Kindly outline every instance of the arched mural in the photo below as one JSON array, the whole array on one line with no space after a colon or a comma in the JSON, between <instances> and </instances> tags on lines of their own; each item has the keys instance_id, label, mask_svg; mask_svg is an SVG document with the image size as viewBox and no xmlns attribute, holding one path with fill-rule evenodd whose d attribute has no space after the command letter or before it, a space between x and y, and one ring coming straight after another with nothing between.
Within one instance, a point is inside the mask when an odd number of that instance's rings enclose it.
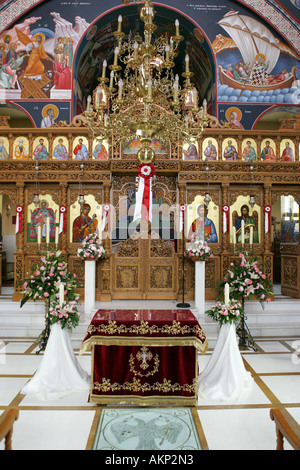
<instances>
[{"instance_id":1,"label":"arched mural","mask_svg":"<svg viewBox=\"0 0 300 470\"><path fill-rule=\"evenodd\" d=\"M217 115L221 122L233 122L245 129L250 129L257 123L257 119L275 106L298 107L300 102L299 34L295 35L295 21L291 21L291 28L284 27L288 21L287 10L296 17L299 10L296 2L282 1L282 8L275 2L268 2L268 8L257 6L255 2L222 1L217 0L211 4L199 5L173 0L165 0L156 5L159 30L171 35L174 20L178 17L195 72L195 82L201 98L206 98L209 104L208 112ZM22 10L18 1L2 5L0 43L0 98L2 102L24 109L36 127L45 127L61 122L70 123L74 115L81 113L85 106L87 94L93 86L102 67L103 60L112 60L108 52L113 50L114 40L112 33L116 28L118 15L122 13L125 31L134 30L137 7L136 2L123 3L119 0L109 1L109 11L106 2L58 2L51 0L37 3L32 0L22 3ZM182 64L186 49L178 59ZM278 32L285 31L286 38ZM259 9L259 16L253 9ZM5 113L2 105L1 113Z\"/></svg>"}]
</instances>

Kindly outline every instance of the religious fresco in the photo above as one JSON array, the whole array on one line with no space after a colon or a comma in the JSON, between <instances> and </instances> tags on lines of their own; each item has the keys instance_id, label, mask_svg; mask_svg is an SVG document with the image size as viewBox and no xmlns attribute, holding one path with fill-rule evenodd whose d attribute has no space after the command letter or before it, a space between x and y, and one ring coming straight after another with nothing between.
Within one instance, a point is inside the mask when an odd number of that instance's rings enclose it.
<instances>
[{"instance_id":1,"label":"religious fresco","mask_svg":"<svg viewBox=\"0 0 300 470\"><path fill-rule=\"evenodd\" d=\"M137 137L134 139L126 145L123 146L122 153L125 155L136 155L138 151L142 148L142 144L139 138L140 137ZM152 139L152 140L149 147L154 150L157 155L168 155L169 149L168 151L168 146L163 142L161 142L155 139Z\"/></svg>"},{"instance_id":2,"label":"religious fresco","mask_svg":"<svg viewBox=\"0 0 300 470\"><path fill-rule=\"evenodd\" d=\"M182 154L183 160L199 160L199 157L198 144L196 141L192 141L194 142L184 143L182 151Z\"/></svg>"},{"instance_id":3,"label":"religious fresco","mask_svg":"<svg viewBox=\"0 0 300 470\"><path fill-rule=\"evenodd\" d=\"M54 242L56 235L56 228L59 222L59 206L53 202L51 195L47 194L40 196L40 201L37 207L33 202L27 207L27 241L35 243L46 242ZM48 224L49 232L47 237L47 218L49 218L49 226Z\"/></svg>"},{"instance_id":4,"label":"religious fresco","mask_svg":"<svg viewBox=\"0 0 300 470\"><path fill-rule=\"evenodd\" d=\"M107 160L108 158L108 142L104 140L99 139L95 139L93 145L93 157L94 159L103 160Z\"/></svg>"},{"instance_id":5,"label":"religious fresco","mask_svg":"<svg viewBox=\"0 0 300 470\"><path fill-rule=\"evenodd\" d=\"M47 139L43 137L37 137L33 142L33 158L37 160L44 160L49 158L49 144Z\"/></svg>"},{"instance_id":6,"label":"religious fresco","mask_svg":"<svg viewBox=\"0 0 300 470\"><path fill-rule=\"evenodd\" d=\"M275 37L270 28L264 25L261 20L257 20L252 17L231 9L216 23L223 29L222 33L218 34L212 44L216 55L218 67L218 101L249 103L295 103L297 91L299 87L297 83L299 63L297 54Z\"/></svg>"},{"instance_id":7,"label":"religious fresco","mask_svg":"<svg viewBox=\"0 0 300 470\"><path fill-rule=\"evenodd\" d=\"M199 195L195 197L193 202L187 206L186 215L187 213L185 232L187 239L191 241L198 237L202 240L204 234L205 241L208 243L219 243L219 207L212 201L207 205L204 200L204 196Z\"/></svg>"},{"instance_id":8,"label":"religious fresco","mask_svg":"<svg viewBox=\"0 0 300 470\"><path fill-rule=\"evenodd\" d=\"M284 139L286 140L282 140L280 144L280 159L281 161L290 162L294 162L295 160L295 146L293 142L289 139Z\"/></svg>"},{"instance_id":9,"label":"religious fresco","mask_svg":"<svg viewBox=\"0 0 300 470\"><path fill-rule=\"evenodd\" d=\"M85 195L84 198L85 201L81 206L77 200L70 208L70 242L77 243L81 243L85 237L92 233L96 233L100 238L102 234L101 226L102 214L102 207L95 199L94 195Z\"/></svg>"},{"instance_id":10,"label":"religious fresco","mask_svg":"<svg viewBox=\"0 0 300 470\"><path fill-rule=\"evenodd\" d=\"M47 27L42 26L45 22L42 17L32 16L17 24L3 34L0 39L0 47L2 63L0 74L0 86L6 89L21 90L21 96L17 92L16 97L23 99L71 99L72 68L74 52L82 32L90 25L82 18L79 24L74 26L57 12L51 11L47 22L51 17L53 24Z\"/></svg>"},{"instance_id":11,"label":"religious fresco","mask_svg":"<svg viewBox=\"0 0 300 470\"><path fill-rule=\"evenodd\" d=\"M68 141L66 137L56 137L53 142L53 158L56 159L60 160L67 159L69 158L68 151L68 145L69 147Z\"/></svg>"},{"instance_id":12,"label":"religious fresco","mask_svg":"<svg viewBox=\"0 0 300 470\"><path fill-rule=\"evenodd\" d=\"M72 158L75 159L79 159L84 160L88 159L88 141L86 137L77 137L74 139L73 146L73 154Z\"/></svg>"},{"instance_id":13,"label":"religious fresco","mask_svg":"<svg viewBox=\"0 0 300 470\"><path fill-rule=\"evenodd\" d=\"M28 159L29 157L29 143L27 138L22 136L19 136L19 137L15 139L13 147L13 158L18 159Z\"/></svg>"},{"instance_id":14,"label":"religious fresco","mask_svg":"<svg viewBox=\"0 0 300 470\"><path fill-rule=\"evenodd\" d=\"M242 220L244 220L244 242L249 244L250 240L250 234L252 230L252 243L258 243L260 238L260 224L261 208L256 204L254 204L253 208L250 206L249 201L250 196L245 196L239 195L236 200L235 203L230 206L230 243L242 243ZM235 230L232 230L234 226Z\"/></svg>"},{"instance_id":15,"label":"religious fresco","mask_svg":"<svg viewBox=\"0 0 300 470\"><path fill-rule=\"evenodd\" d=\"M0 160L8 159L9 157L9 140L5 137L0 137Z\"/></svg>"},{"instance_id":16,"label":"religious fresco","mask_svg":"<svg viewBox=\"0 0 300 470\"><path fill-rule=\"evenodd\" d=\"M261 160L270 162L271 161L276 161L276 145L273 139L271 139L267 138L262 141L261 146L261 152L260 156Z\"/></svg>"},{"instance_id":17,"label":"religious fresco","mask_svg":"<svg viewBox=\"0 0 300 470\"><path fill-rule=\"evenodd\" d=\"M210 138L205 138L202 145L203 151L203 159L207 161L219 160L218 159L218 143L216 139L214 138L208 137Z\"/></svg>"},{"instance_id":18,"label":"religious fresco","mask_svg":"<svg viewBox=\"0 0 300 470\"><path fill-rule=\"evenodd\" d=\"M234 138L231 138L224 140L222 144L222 159L228 161L233 161L238 160L238 147L237 142Z\"/></svg>"},{"instance_id":19,"label":"religious fresco","mask_svg":"<svg viewBox=\"0 0 300 470\"><path fill-rule=\"evenodd\" d=\"M254 139L250 138L246 138L242 143L242 160L245 161L256 161L257 159L257 145Z\"/></svg>"}]
</instances>

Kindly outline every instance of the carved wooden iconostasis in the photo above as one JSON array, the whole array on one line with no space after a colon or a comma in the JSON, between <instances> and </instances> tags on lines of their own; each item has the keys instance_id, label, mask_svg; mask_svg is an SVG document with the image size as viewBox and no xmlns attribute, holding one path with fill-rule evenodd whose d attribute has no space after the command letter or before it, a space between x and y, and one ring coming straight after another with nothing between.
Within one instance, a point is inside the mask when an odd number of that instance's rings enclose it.
<instances>
[{"instance_id":1,"label":"carved wooden iconostasis","mask_svg":"<svg viewBox=\"0 0 300 470\"><path fill-rule=\"evenodd\" d=\"M21 282L33 266L37 265L46 247L46 240L41 227L41 253L37 252L37 221L43 222L43 211L49 211L51 228L49 240L49 250L60 249L72 272L76 273L81 284L79 290L82 300L84 296L84 263L76 254L81 241L74 238L74 223L80 215L79 195L83 194L94 228L101 237L103 205L109 203L112 217L109 238L107 224L103 235L103 244L108 254L105 260L97 262L96 299L106 301L113 299L180 299L182 292L182 239L177 232L176 205L187 204L186 236L196 217L198 207L203 204L205 194L209 193L211 200L208 205L207 218L212 221L209 235L216 234L209 242L215 256L206 263L206 299L215 299L218 292L218 283L237 254L233 245L233 227L240 216L243 206L247 206L249 218L254 219L253 252L264 265L267 276L273 281L273 269L275 265L278 280L287 294L299 297L299 219L294 214L297 209L293 208L293 227L297 237L292 242L287 237L280 239L278 251L275 245L276 235L273 228L265 233L265 207L270 205L275 217L278 201L283 196L292 196L299 207L299 136L296 129L280 129L275 137L272 131L249 131L230 128L207 129L197 143L197 159L187 159L184 150L189 148L183 143L164 146L156 142L152 142L158 151L155 161L156 174L153 183L153 223L136 225L133 221L133 210L137 186L138 166L135 149L127 150L108 142L102 143L106 151L105 158L94 158L95 143L85 127L63 126L45 130L3 128L0 133L7 146L8 157L0 161L1 194L9 197L13 208L19 205L23 208L22 232L15 235L16 247L14 254L14 301L21 298ZM191 301L194 297L194 263L185 260L185 296ZM275 142L276 160L264 161L259 153L266 140ZM229 139L237 142L237 160L223 160L222 150ZM56 234L61 206L66 207L66 233ZM293 146L294 161L281 161L280 150L286 148L286 142ZM243 150L248 141L257 153L255 161L243 160ZM48 153L48 158L34 158L35 143L39 145L42 138ZM52 155L57 145L66 146L68 158L57 158ZM27 146L27 153L24 158L14 156L21 139ZM229 231L223 231L223 208L226 204L229 209ZM217 152L216 159L206 157L204 152L209 145L211 157L214 151L213 144ZM75 158L74 151L79 144L77 150L84 153L87 148L87 157ZM38 193L40 202L39 207L34 204L34 196ZM249 203L251 194L256 198L252 209ZM165 232L164 219L172 222ZM282 229L282 213L276 217ZM276 262L279 254L281 265ZM249 245L246 237L246 250Z\"/></svg>"}]
</instances>

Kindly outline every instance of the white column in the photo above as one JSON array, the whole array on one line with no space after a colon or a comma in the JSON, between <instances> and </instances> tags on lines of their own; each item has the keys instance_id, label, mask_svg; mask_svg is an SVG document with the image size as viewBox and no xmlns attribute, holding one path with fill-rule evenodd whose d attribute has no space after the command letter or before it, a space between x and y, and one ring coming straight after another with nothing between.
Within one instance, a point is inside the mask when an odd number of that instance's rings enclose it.
<instances>
[{"instance_id":1,"label":"white column","mask_svg":"<svg viewBox=\"0 0 300 470\"><path fill-rule=\"evenodd\" d=\"M85 261L85 313L89 313L94 309L95 305L95 285L96 279L95 281L96 271L96 261L90 260L89 261Z\"/></svg>"},{"instance_id":2,"label":"white column","mask_svg":"<svg viewBox=\"0 0 300 470\"><path fill-rule=\"evenodd\" d=\"M196 261L195 264L195 308L197 308L199 314L204 314L205 312L205 261Z\"/></svg>"}]
</instances>

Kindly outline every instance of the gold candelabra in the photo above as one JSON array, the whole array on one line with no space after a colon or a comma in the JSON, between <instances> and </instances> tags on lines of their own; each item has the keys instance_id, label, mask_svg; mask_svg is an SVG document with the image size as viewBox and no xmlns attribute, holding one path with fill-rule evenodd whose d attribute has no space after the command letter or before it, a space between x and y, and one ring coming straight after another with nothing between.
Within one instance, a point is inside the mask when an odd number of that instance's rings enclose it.
<instances>
[{"instance_id":1,"label":"gold candelabra","mask_svg":"<svg viewBox=\"0 0 300 470\"><path fill-rule=\"evenodd\" d=\"M175 59L179 52L179 46L185 37L180 35L179 20L175 21L174 35L170 39L166 33L156 38L153 34L157 27L154 23L155 11L151 0L145 0L144 5L140 7L140 18L144 24L144 37L130 32L126 39L122 27L122 16L118 16L118 27L114 34L116 41L113 64L108 66L106 61L103 62L102 75L98 79L99 83L92 95L88 97L86 110L83 115L94 138L101 140L109 140L113 138L115 142L128 143L134 139L140 139L142 146L138 153L138 158L141 163L152 163L155 157L155 152L149 147L153 138L165 142L169 141L182 143L187 142L191 143L199 138L212 117L207 114L207 103L205 99L201 107L199 105L198 91L191 81L194 74L190 69L189 55L185 55L185 70L182 74L183 82L181 86L178 74L174 74Z\"/></svg>"}]
</instances>

